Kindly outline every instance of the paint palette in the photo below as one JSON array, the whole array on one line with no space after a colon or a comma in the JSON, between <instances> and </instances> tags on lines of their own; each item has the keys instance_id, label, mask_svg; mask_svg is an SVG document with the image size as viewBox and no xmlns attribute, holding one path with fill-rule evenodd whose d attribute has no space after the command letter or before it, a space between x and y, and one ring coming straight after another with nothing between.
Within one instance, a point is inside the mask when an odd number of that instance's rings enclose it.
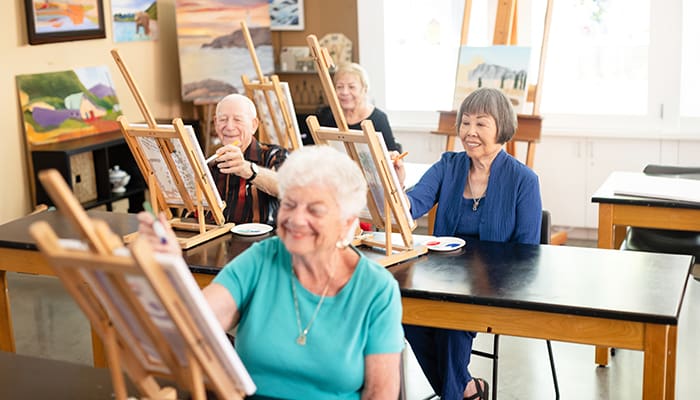
<instances>
[{"instance_id":1,"label":"paint palette","mask_svg":"<svg viewBox=\"0 0 700 400\"><path fill-rule=\"evenodd\" d=\"M436 237L435 240L429 241L424 244L429 250L445 252L457 250L463 247L467 243L463 239L456 237Z\"/></svg>"}]
</instances>

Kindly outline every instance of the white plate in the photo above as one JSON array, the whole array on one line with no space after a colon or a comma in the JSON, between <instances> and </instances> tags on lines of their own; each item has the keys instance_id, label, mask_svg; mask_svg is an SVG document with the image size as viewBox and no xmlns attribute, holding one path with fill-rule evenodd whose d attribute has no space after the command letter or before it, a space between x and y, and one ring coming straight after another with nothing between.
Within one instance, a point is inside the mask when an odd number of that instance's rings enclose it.
<instances>
[{"instance_id":1,"label":"white plate","mask_svg":"<svg viewBox=\"0 0 700 400\"><path fill-rule=\"evenodd\" d=\"M244 223L246 224L235 225L230 231L239 235L248 236L255 236L264 234L272 231L273 227L269 225L265 224L257 223Z\"/></svg>"},{"instance_id":2,"label":"white plate","mask_svg":"<svg viewBox=\"0 0 700 400\"><path fill-rule=\"evenodd\" d=\"M461 248L467 243L463 239L456 237L436 237L435 240L429 241L425 244L428 249L434 251L442 251L444 252L449 251L453 251Z\"/></svg>"}]
</instances>

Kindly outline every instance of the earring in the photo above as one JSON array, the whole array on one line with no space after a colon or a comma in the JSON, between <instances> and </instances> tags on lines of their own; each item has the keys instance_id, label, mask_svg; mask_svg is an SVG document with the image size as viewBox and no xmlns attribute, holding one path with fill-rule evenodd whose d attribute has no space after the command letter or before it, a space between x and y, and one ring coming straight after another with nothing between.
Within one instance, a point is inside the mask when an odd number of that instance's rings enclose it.
<instances>
[{"instance_id":1,"label":"earring","mask_svg":"<svg viewBox=\"0 0 700 400\"><path fill-rule=\"evenodd\" d=\"M348 247L350 242L346 239L342 239L344 240L338 240L335 245L337 249L343 249Z\"/></svg>"}]
</instances>

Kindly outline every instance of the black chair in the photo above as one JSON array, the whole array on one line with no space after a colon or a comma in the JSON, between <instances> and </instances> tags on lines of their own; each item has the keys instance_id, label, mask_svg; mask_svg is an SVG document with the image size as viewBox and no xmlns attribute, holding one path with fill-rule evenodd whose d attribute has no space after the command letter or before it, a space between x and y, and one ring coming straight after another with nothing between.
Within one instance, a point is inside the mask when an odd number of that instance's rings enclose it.
<instances>
[{"instance_id":1,"label":"black chair","mask_svg":"<svg viewBox=\"0 0 700 400\"><path fill-rule=\"evenodd\" d=\"M629 227L621 249L639 251L691 255L695 257L695 263L700 263L700 232L657 229L634 227ZM686 167L655 165L647 165L642 172L648 175L661 176L700 180L700 167ZM700 280L700 275L695 275L695 280Z\"/></svg>"}]
</instances>

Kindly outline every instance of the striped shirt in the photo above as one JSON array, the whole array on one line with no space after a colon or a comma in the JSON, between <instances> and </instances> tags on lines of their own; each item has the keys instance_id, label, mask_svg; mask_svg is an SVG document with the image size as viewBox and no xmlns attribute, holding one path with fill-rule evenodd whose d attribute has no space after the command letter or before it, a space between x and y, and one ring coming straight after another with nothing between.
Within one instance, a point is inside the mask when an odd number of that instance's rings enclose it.
<instances>
[{"instance_id":1,"label":"striped shirt","mask_svg":"<svg viewBox=\"0 0 700 400\"><path fill-rule=\"evenodd\" d=\"M253 222L259 222L275 226L277 211L279 207L279 202L277 198L257 188L245 179L232 174L222 174L214 164L210 169L218 190L226 205L223 213L226 221L238 224ZM244 154L245 159L258 165L276 171L286 159L288 155L287 150L276 145L260 143L253 137L251 142Z\"/></svg>"}]
</instances>

